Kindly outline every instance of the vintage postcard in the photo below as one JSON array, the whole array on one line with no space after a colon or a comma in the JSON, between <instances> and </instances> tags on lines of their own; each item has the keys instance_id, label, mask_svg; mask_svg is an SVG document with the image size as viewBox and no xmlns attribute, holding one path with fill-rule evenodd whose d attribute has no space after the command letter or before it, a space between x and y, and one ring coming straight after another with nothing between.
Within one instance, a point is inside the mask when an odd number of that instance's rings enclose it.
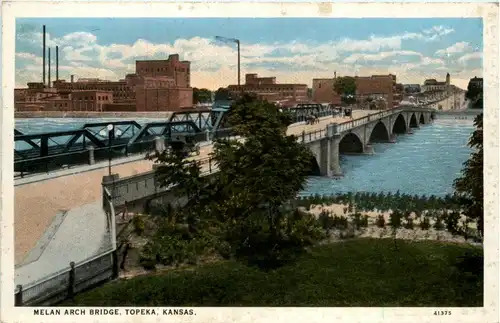
<instances>
[{"instance_id":1,"label":"vintage postcard","mask_svg":"<svg viewBox=\"0 0 500 323\"><path fill-rule=\"evenodd\" d=\"M498 322L498 5L490 4L449 3L364 4L262 3L67 3L3 2L2 77L2 294L1 315L4 322L126 321L223 322Z\"/></svg>"}]
</instances>

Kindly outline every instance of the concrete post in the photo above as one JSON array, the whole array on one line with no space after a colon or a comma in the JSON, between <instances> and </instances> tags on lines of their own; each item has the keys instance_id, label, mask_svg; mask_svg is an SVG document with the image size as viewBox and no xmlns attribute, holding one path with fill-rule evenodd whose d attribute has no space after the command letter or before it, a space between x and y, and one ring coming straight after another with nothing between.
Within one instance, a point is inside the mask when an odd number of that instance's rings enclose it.
<instances>
[{"instance_id":1,"label":"concrete post","mask_svg":"<svg viewBox=\"0 0 500 323\"><path fill-rule=\"evenodd\" d=\"M22 306L23 304L23 289L22 285L19 284L17 285L18 291L15 295L15 306Z\"/></svg>"},{"instance_id":2,"label":"concrete post","mask_svg":"<svg viewBox=\"0 0 500 323\"><path fill-rule=\"evenodd\" d=\"M209 142L210 140L210 131L207 127L206 132L206 141Z\"/></svg>"},{"instance_id":3,"label":"concrete post","mask_svg":"<svg viewBox=\"0 0 500 323\"><path fill-rule=\"evenodd\" d=\"M95 164L94 149L94 147L93 146L89 146L87 149L89 154L89 165L91 165Z\"/></svg>"},{"instance_id":4,"label":"concrete post","mask_svg":"<svg viewBox=\"0 0 500 323\"><path fill-rule=\"evenodd\" d=\"M68 298L73 299L74 295L75 281L76 281L75 272L75 264L72 260L72 262L70 262L69 281L68 284Z\"/></svg>"},{"instance_id":5,"label":"concrete post","mask_svg":"<svg viewBox=\"0 0 500 323\"><path fill-rule=\"evenodd\" d=\"M329 146L331 147L330 152L330 170L331 168L330 176L339 177L343 175L342 172L340 165L339 146L340 140L340 136L335 135L331 138L329 138Z\"/></svg>"},{"instance_id":6,"label":"concrete post","mask_svg":"<svg viewBox=\"0 0 500 323\"><path fill-rule=\"evenodd\" d=\"M119 179L119 174L110 174L112 175L107 175L103 176L102 181L103 190L102 192L103 208L106 210L108 207L105 196L104 187L108 188L109 191L111 195L112 200L113 199L117 196L118 196L115 191L116 189L113 184Z\"/></svg>"},{"instance_id":7,"label":"concrete post","mask_svg":"<svg viewBox=\"0 0 500 323\"><path fill-rule=\"evenodd\" d=\"M165 149L165 142L163 138L159 137L155 137L155 149L157 153L162 153Z\"/></svg>"}]
</instances>

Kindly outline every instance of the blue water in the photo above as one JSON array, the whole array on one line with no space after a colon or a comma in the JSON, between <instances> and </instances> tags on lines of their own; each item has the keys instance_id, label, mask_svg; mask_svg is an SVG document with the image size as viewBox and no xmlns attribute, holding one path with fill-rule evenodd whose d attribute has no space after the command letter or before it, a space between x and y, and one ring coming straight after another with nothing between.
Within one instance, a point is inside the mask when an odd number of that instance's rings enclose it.
<instances>
[{"instance_id":1,"label":"blue water","mask_svg":"<svg viewBox=\"0 0 500 323\"><path fill-rule=\"evenodd\" d=\"M125 120L135 121L142 125L147 123L161 121L168 121L165 119L159 119L137 118L133 119L113 118L104 118L106 119L98 118L20 118L15 120L15 128L25 134L34 134L38 133L71 130L75 130L81 128L84 124L89 123L111 122L116 121L127 121Z\"/></svg>"},{"instance_id":2,"label":"blue water","mask_svg":"<svg viewBox=\"0 0 500 323\"><path fill-rule=\"evenodd\" d=\"M436 119L433 124L423 126L419 129L415 129L413 134L401 135L397 137L397 143L374 144L375 155L347 156L341 156L341 166L344 176L338 180L322 177L316 177L309 179L307 187L301 195L320 194L330 195L335 193L352 191L357 192L398 192L411 194L444 196L453 192L453 182L460 174L463 164L469 157L471 150L467 145L468 140L474 129L473 122L473 116L468 116L466 120L457 120L452 115Z\"/></svg>"},{"instance_id":3,"label":"blue water","mask_svg":"<svg viewBox=\"0 0 500 323\"><path fill-rule=\"evenodd\" d=\"M471 152L467 144L469 138L473 130L473 116L468 116L466 120L458 120L453 116L441 116L432 124L422 126L412 134L397 136L397 143L374 144L375 155L341 156L341 166L344 176L340 179L321 177L309 178L307 186L302 195L316 194L327 195L343 192L353 191L376 192L398 192L411 194L443 196L453 192L452 182L460 175L463 163L467 160ZM16 119L16 128L24 133L34 133L52 131L77 129L87 123L104 121L101 119L80 119L68 118L66 119ZM159 119L133 119L142 125ZM113 121L107 117L106 121Z\"/></svg>"}]
</instances>

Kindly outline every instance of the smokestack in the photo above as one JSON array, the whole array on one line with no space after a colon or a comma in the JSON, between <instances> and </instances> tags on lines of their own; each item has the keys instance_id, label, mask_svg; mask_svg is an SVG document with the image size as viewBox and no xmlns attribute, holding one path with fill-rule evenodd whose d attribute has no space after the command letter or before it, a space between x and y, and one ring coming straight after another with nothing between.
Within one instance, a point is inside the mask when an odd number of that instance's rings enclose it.
<instances>
[{"instance_id":1,"label":"smokestack","mask_svg":"<svg viewBox=\"0 0 500 323\"><path fill-rule=\"evenodd\" d=\"M45 87L46 83L45 75L46 59L45 61L46 49L46 27L47 26L43 25L43 87Z\"/></svg>"},{"instance_id":2,"label":"smokestack","mask_svg":"<svg viewBox=\"0 0 500 323\"><path fill-rule=\"evenodd\" d=\"M334 77L336 80L336 71L334 71Z\"/></svg>"},{"instance_id":3,"label":"smokestack","mask_svg":"<svg viewBox=\"0 0 500 323\"><path fill-rule=\"evenodd\" d=\"M70 76L71 82L72 84L74 81L74 75L72 75Z\"/></svg>"},{"instance_id":4,"label":"smokestack","mask_svg":"<svg viewBox=\"0 0 500 323\"><path fill-rule=\"evenodd\" d=\"M56 46L56 81L60 80L59 79L58 75L59 69L58 71L59 66L58 61L59 57L58 59L58 46Z\"/></svg>"},{"instance_id":5,"label":"smokestack","mask_svg":"<svg viewBox=\"0 0 500 323\"><path fill-rule=\"evenodd\" d=\"M48 48L48 88L52 87L51 86L51 67L50 69L51 61L51 50L52 49Z\"/></svg>"}]
</instances>

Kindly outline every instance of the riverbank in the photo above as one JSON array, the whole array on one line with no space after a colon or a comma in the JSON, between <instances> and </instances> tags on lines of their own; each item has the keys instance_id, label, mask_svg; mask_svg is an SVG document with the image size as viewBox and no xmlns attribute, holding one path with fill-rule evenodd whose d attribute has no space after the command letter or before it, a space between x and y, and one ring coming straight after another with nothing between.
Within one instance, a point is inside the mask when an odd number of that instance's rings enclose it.
<instances>
[{"instance_id":1,"label":"riverbank","mask_svg":"<svg viewBox=\"0 0 500 323\"><path fill-rule=\"evenodd\" d=\"M134 118L169 119L173 112L139 112L135 111L125 112L126 111L118 112L106 112L84 111L69 111L65 112L59 111L16 111L14 115L16 119L29 118L98 118L128 118L132 119Z\"/></svg>"}]
</instances>

